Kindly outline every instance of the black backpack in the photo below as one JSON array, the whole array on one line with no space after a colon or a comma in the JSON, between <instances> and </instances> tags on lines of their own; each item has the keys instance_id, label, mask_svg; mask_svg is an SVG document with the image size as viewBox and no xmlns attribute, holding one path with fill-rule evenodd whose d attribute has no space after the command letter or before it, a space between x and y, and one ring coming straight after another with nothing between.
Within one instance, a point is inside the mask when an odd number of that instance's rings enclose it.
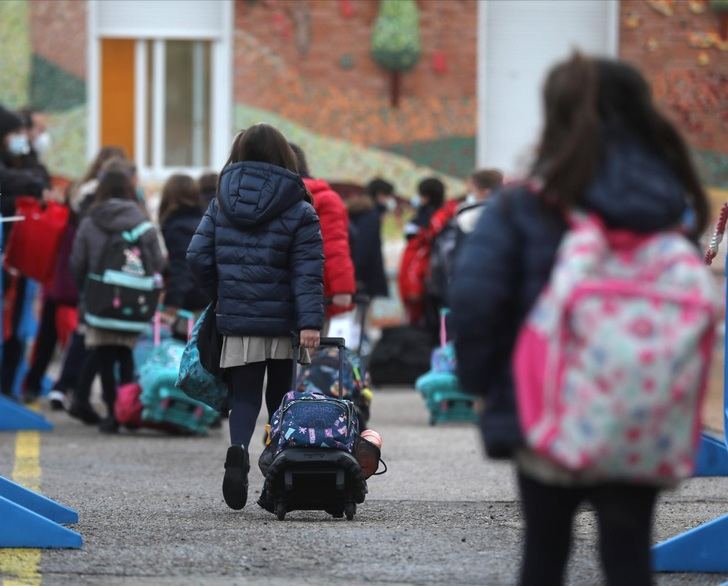
<instances>
[{"instance_id":1,"label":"black backpack","mask_svg":"<svg viewBox=\"0 0 728 586\"><path fill-rule=\"evenodd\" d=\"M102 329L134 333L144 331L155 312L160 298L162 281L161 276L150 271L148 260L144 258L143 250L139 243L140 237L154 227L150 222L144 222L133 229L122 232L109 233L98 267L87 276L84 289L85 322L90 326Z\"/></svg>"}]
</instances>

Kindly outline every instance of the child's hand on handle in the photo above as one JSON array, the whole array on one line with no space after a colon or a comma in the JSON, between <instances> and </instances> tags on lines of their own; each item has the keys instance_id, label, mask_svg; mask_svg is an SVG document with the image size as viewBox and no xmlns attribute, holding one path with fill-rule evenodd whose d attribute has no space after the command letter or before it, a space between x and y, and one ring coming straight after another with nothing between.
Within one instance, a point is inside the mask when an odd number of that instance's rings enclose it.
<instances>
[{"instance_id":1,"label":"child's hand on handle","mask_svg":"<svg viewBox=\"0 0 728 586\"><path fill-rule=\"evenodd\" d=\"M320 340L320 332L316 330L302 330L300 333L300 344L303 348L310 349L315 349L319 346Z\"/></svg>"},{"instance_id":2,"label":"child's hand on handle","mask_svg":"<svg viewBox=\"0 0 728 586\"><path fill-rule=\"evenodd\" d=\"M331 300L331 304L338 307L348 307L352 305L352 294L335 294Z\"/></svg>"}]
</instances>

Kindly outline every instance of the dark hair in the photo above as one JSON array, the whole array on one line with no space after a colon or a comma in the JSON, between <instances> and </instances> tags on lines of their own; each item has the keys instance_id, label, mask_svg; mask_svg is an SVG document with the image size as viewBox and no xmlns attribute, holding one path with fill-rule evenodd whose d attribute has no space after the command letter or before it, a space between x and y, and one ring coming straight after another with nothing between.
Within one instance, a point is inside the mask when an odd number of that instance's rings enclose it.
<instances>
[{"instance_id":1,"label":"dark hair","mask_svg":"<svg viewBox=\"0 0 728 586\"><path fill-rule=\"evenodd\" d=\"M486 189L495 189L502 186L504 177L502 171L495 169L480 169L475 171L471 174L470 179L475 186L479 189L485 190Z\"/></svg>"},{"instance_id":2,"label":"dark hair","mask_svg":"<svg viewBox=\"0 0 728 586\"><path fill-rule=\"evenodd\" d=\"M217 189L218 178L218 174L214 172L209 172L201 175L197 182L200 193L206 194L207 193L215 193Z\"/></svg>"},{"instance_id":3,"label":"dark hair","mask_svg":"<svg viewBox=\"0 0 728 586\"><path fill-rule=\"evenodd\" d=\"M25 107L18 110L17 114L21 121L25 129L29 129L33 127L33 115L39 112L31 107Z\"/></svg>"},{"instance_id":4,"label":"dark hair","mask_svg":"<svg viewBox=\"0 0 728 586\"><path fill-rule=\"evenodd\" d=\"M375 178L367 184L365 188L365 192L372 198L376 198L377 195L394 195L394 186L390 183L383 179L379 178Z\"/></svg>"},{"instance_id":5,"label":"dark hair","mask_svg":"<svg viewBox=\"0 0 728 586\"><path fill-rule=\"evenodd\" d=\"M293 143L288 143L294 153L297 159L299 174L303 177L310 177L310 172L306 156L303 150L298 145Z\"/></svg>"},{"instance_id":6,"label":"dark hair","mask_svg":"<svg viewBox=\"0 0 728 586\"><path fill-rule=\"evenodd\" d=\"M439 208L443 205L445 197L445 186L442 181L434 177L422 179L417 188L419 194L428 198L429 204L435 208Z\"/></svg>"},{"instance_id":7,"label":"dark hair","mask_svg":"<svg viewBox=\"0 0 728 586\"><path fill-rule=\"evenodd\" d=\"M653 102L649 86L637 69L621 61L605 59L594 59L575 53L571 58L555 66L548 75L543 92L545 122L532 174L541 180L547 201L569 208L577 204L596 173L603 152L605 131L615 131L634 139L669 166L686 191L696 217L696 231L700 233L705 230L709 219L709 202L690 158L686 144L675 127L657 108Z\"/></svg>"},{"instance_id":8,"label":"dark hair","mask_svg":"<svg viewBox=\"0 0 728 586\"><path fill-rule=\"evenodd\" d=\"M136 195L128 168L125 170L120 165L112 164L104 167L95 194L93 205L97 206L113 198L120 199L126 199L136 201ZM116 161L112 159L108 163L115 163Z\"/></svg>"},{"instance_id":9,"label":"dark hair","mask_svg":"<svg viewBox=\"0 0 728 586\"><path fill-rule=\"evenodd\" d=\"M282 167L298 175L298 167L296 157L282 133L272 126L264 123L259 123L241 132L235 137L226 166L237 162L248 161L264 162Z\"/></svg>"},{"instance_id":10,"label":"dark hair","mask_svg":"<svg viewBox=\"0 0 728 586\"><path fill-rule=\"evenodd\" d=\"M80 182L83 183L97 178L104 163L113 158L127 159L126 151L122 147L116 146L104 146L99 151Z\"/></svg>"},{"instance_id":11,"label":"dark hair","mask_svg":"<svg viewBox=\"0 0 728 586\"><path fill-rule=\"evenodd\" d=\"M201 205L199 188L197 183L191 176L183 174L173 174L167 180L163 186L159 211L159 223L163 225L172 214L180 209L187 208L202 210Z\"/></svg>"}]
</instances>

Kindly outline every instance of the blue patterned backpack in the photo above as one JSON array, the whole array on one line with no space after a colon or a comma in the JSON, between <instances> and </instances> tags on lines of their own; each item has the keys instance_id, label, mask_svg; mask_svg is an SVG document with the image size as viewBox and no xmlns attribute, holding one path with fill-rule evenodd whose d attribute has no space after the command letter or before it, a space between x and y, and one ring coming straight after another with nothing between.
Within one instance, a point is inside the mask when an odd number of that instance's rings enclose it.
<instances>
[{"instance_id":1,"label":"blue patterned backpack","mask_svg":"<svg viewBox=\"0 0 728 586\"><path fill-rule=\"evenodd\" d=\"M300 392L290 391L284 398L280 407L273 416L271 424L271 440L276 447L276 455L287 448L325 448L343 450L352 454L359 434L358 419L354 405L351 401L333 398L318 392Z\"/></svg>"}]
</instances>

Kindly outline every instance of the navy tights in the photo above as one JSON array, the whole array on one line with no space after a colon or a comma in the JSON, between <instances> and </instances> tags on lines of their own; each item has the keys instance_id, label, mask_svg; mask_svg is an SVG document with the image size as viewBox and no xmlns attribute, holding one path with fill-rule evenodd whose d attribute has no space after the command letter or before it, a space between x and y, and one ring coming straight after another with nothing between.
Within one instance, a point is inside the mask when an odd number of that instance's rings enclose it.
<instances>
[{"instance_id":1,"label":"navy tights","mask_svg":"<svg viewBox=\"0 0 728 586\"><path fill-rule=\"evenodd\" d=\"M243 366L225 369L229 387L229 393L232 403L229 421L231 445L243 445L247 449L255 429L256 422L262 406L263 384L266 371L268 376L265 397L269 420L278 408L291 383L293 363L291 360L274 360L270 359L264 362L253 363Z\"/></svg>"}]
</instances>

